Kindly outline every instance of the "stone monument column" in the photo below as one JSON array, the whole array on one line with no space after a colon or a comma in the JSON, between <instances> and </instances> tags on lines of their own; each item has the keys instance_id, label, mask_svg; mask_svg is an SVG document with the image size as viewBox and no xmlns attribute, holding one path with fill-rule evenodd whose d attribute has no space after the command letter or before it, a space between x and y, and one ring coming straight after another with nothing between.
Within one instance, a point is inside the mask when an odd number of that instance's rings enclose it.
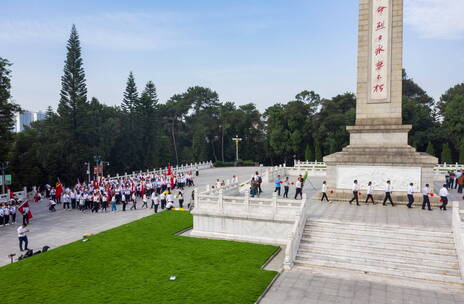
<instances>
[{"instance_id":1,"label":"stone monument column","mask_svg":"<svg viewBox=\"0 0 464 304\"><path fill-rule=\"evenodd\" d=\"M376 189L383 189L386 180L391 180L395 191L405 191L409 183L414 182L417 191L426 182L433 184L433 168L438 162L437 158L424 153L417 153L413 147L408 146L408 133L413 126L402 124L402 68L403 46L403 0L360 0L359 7L357 82L356 121L354 126L347 127L350 137L350 144L340 152L324 157L327 167L327 180L329 187L336 189L350 189L354 179L358 179L363 186L372 180Z\"/></svg>"}]
</instances>

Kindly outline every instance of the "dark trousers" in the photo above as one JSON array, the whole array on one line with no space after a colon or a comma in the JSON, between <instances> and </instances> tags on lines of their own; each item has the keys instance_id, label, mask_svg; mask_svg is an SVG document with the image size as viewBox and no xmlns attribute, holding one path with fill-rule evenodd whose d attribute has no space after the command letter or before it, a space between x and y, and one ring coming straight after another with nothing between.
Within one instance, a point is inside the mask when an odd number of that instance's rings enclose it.
<instances>
[{"instance_id":1,"label":"dark trousers","mask_svg":"<svg viewBox=\"0 0 464 304\"><path fill-rule=\"evenodd\" d=\"M324 199L324 197L327 201L328 202L329 202L328 197L326 193L327 192L323 192L322 194L321 203Z\"/></svg>"},{"instance_id":2,"label":"dark trousers","mask_svg":"<svg viewBox=\"0 0 464 304\"><path fill-rule=\"evenodd\" d=\"M71 199L71 208L74 209L76 208L76 199Z\"/></svg>"},{"instance_id":3,"label":"dark trousers","mask_svg":"<svg viewBox=\"0 0 464 304\"><path fill-rule=\"evenodd\" d=\"M283 197L288 198L289 186L284 186L284 192Z\"/></svg>"},{"instance_id":4,"label":"dark trousers","mask_svg":"<svg viewBox=\"0 0 464 304\"><path fill-rule=\"evenodd\" d=\"M144 205L147 209L148 207L147 201L144 201L142 207L140 208L144 208Z\"/></svg>"},{"instance_id":5,"label":"dark trousers","mask_svg":"<svg viewBox=\"0 0 464 304\"><path fill-rule=\"evenodd\" d=\"M5 225L9 223L9 215L4 215L3 218L3 225Z\"/></svg>"},{"instance_id":6,"label":"dark trousers","mask_svg":"<svg viewBox=\"0 0 464 304\"><path fill-rule=\"evenodd\" d=\"M24 215L23 216L23 223L24 225L29 224L29 220L27 214L26 214Z\"/></svg>"},{"instance_id":7,"label":"dark trousers","mask_svg":"<svg viewBox=\"0 0 464 304\"><path fill-rule=\"evenodd\" d=\"M63 205L63 209L70 209L70 203L68 202L64 202Z\"/></svg>"},{"instance_id":8,"label":"dark trousers","mask_svg":"<svg viewBox=\"0 0 464 304\"><path fill-rule=\"evenodd\" d=\"M158 204L155 204L154 207L154 212L157 213L158 211Z\"/></svg>"},{"instance_id":9,"label":"dark trousers","mask_svg":"<svg viewBox=\"0 0 464 304\"><path fill-rule=\"evenodd\" d=\"M121 210L126 211L126 209L127 203L125 202L121 203L123 204L123 209Z\"/></svg>"},{"instance_id":10,"label":"dark trousers","mask_svg":"<svg viewBox=\"0 0 464 304\"><path fill-rule=\"evenodd\" d=\"M457 192L460 193L464 192L463 191L463 185L459 185L458 188Z\"/></svg>"},{"instance_id":11,"label":"dark trousers","mask_svg":"<svg viewBox=\"0 0 464 304\"><path fill-rule=\"evenodd\" d=\"M441 204L440 209L445 210L447 210L446 207L448 203L448 198L443 196L441 198L442 202L442 206Z\"/></svg>"},{"instance_id":12,"label":"dark trousers","mask_svg":"<svg viewBox=\"0 0 464 304\"><path fill-rule=\"evenodd\" d=\"M349 202L351 205L353 201L356 201L356 204L359 205L358 195L358 191L353 191L353 197Z\"/></svg>"},{"instance_id":13,"label":"dark trousers","mask_svg":"<svg viewBox=\"0 0 464 304\"><path fill-rule=\"evenodd\" d=\"M183 204L184 200L183 199L179 199L179 207L182 208L183 208Z\"/></svg>"},{"instance_id":14,"label":"dark trousers","mask_svg":"<svg viewBox=\"0 0 464 304\"><path fill-rule=\"evenodd\" d=\"M371 194L367 194L366 200L365 203L368 204L369 199L371 200L374 205L375 205L374 198L373 200L373 195Z\"/></svg>"},{"instance_id":15,"label":"dark trousers","mask_svg":"<svg viewBox=\"0 0 464 304\"><path fill-rule=\"evenodd\" d=\"M423 195L423 198L422 209L425 209L426 204L427 206L429 211L430 209L431 211L430 201L428 195Z\"/></svg>"},{"instance_id":16,"label":"dark trousers","mask_svg":"<svg viewBox=\"0 0 464 304\"><path fill-rule=\"evenodd\" d=\"M164 199L162 199L161 202L161 209L165 209L166 204L166 200Z\"/></svg>"},{"instance_id":17,"label":"dark trousers","mask_svg":"<svg viewBox=\"0 0 464 304\"><path fill-rule=\"evenodd\" d=\"M297 196L300 195L301 200L302 198L302 188L296 188L295 199L297 199Z\"/></svg>"},{"instance_id":18,"label":"dark trousers","mask_svg":"<svg viewBox=\"0 0 464 304\"><path fill-rule=\"evenodd\" d=\"M279 197L281 194L281 187L276 187L274 192L277 192Z\"/></svg>"},{"instance_id":19,"label":"dark trousers","mask_svg":"<svg viewBox=\"0 0 464 304\"><path fill-rule=\"evenodd\" d=\"M19 243L20 251L23 251L23 242L24 244L24 250L28 250L28 240L27 236L21 236L23 237L19 237Z\"/></svg>"},{"instance_id":20,"label":"dark trousers","mask_svg":"<svg viewBox=\"0 0 464 304\"><path fill-rule=\"evenodd\" d=\"M393 207L394 205L394 204L391 197L391 193L389 192L385 192L385 197L383 203L383 205L386 205L387 199L392 205Z\"/></svg>"},{"instance_id":21,"label":"dark trousers","mask_svg":"<svg viewBox=\"0 0 464 304\"><path fill-rule=\"evenodd\" d=\"M11 221L12 223L16 223L16 213L12 213L14 214L11 214Z\"/></svg>"},{"instance_id":22,"label":"dark trousers","mask_svg":"<svg viewBox=\"0 0 464 304\"><path fill-rule=\"evenodd\" d=\"M408 198L408 202L407 206L410 207L411 207L414 202L414 196L412 194L408 194L407 196Z\"/></svg>"}]
</instances>

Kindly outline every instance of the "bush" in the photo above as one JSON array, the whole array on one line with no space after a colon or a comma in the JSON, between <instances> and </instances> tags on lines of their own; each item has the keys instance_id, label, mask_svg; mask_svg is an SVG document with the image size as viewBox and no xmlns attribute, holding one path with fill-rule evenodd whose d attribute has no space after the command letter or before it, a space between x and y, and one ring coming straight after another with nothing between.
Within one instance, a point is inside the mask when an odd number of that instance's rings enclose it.
<instances>
[{"instance_id":1,"label":"bush","mask_svg":"<svg viewBox=\"0 0 464 304\"><path fill-rule=\"evenodd\" d=\"M257 163L251 160L245 160L247 161L240 160L237 162L228 162L216 161L214 164L215 167L232 167L236 166L240 167L251 166L257 166Z\"/></svg>"}]
</instances>

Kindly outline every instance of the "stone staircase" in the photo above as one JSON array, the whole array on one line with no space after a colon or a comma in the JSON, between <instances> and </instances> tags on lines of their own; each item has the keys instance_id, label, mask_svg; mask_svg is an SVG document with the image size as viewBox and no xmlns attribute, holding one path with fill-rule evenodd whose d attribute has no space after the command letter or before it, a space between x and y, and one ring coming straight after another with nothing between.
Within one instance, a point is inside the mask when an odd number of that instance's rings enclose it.
<instances>
[{"instance_id":1,"label":"stone staircase","mask_svg":"<svg viewBox=\"0 0 464 304\"><path fill-rule=\"evenodd\" d=\"M304 266L341 269L372 274L438 282L457 283L462 283L452 231L440 230L435 230L419 227L403 227L323 220L308 220L305 227L296 258L295 266Z\"/></svg>"}]
</instances>

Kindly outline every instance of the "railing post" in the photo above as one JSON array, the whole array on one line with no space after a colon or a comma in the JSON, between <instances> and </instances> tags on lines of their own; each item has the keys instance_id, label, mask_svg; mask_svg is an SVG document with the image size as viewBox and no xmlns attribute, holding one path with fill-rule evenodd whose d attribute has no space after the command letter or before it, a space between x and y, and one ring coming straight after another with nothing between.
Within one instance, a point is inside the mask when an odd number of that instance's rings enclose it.
<instances>
[{"instance_id":1,"label":"railing post","mask_svg":"<svg viewBox=\"0 0 464 304\"><path fill-rule=\"evenodd\" d=\"M220 209L223 214L224 212L223 196L223 190L221 189L219 190L218 199L219 209Z\"/></svg>"},{"instance_id":2,"label":"railing post","mask_svg":"<svg viewBox=\"0 0 464 304\"><path fill-rule=\"evenodd\" d=\"M274 219L277 214L277 193L275 192L273 192L272 202L273 208L273 218L274 216Z\"/></svg>"}]
</instances>

